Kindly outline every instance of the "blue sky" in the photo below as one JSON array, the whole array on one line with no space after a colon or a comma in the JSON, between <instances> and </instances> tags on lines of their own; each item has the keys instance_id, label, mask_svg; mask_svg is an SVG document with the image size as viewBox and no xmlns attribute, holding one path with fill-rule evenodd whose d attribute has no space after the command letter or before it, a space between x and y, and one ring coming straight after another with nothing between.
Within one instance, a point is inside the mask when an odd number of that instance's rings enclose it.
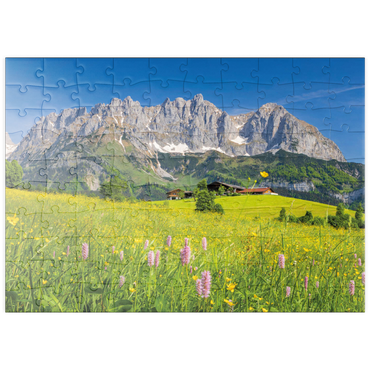
<instances>
[{"instance_id":1,"label":"blue sky","mask_svg":"<svg viewBox=\"0 0 370 370\"><path fill-rule=\"evenodd\" d=\"M128 96L147 106L160 104L168 97L172 100L178 97L189 99L200 93L204 98L232 115L256 110L265 103L273 102L282 105L295 116L317 127L324 135L337 143L347 160L364 163L364 59L360 58L214 58L136 58L124 59L102 58L6 58L6 129L15 143L19 142L39 117L67 108L85 106L90 110L96 103L108 103L115 97L123 99Z\"/></svg>"}]
</instances>

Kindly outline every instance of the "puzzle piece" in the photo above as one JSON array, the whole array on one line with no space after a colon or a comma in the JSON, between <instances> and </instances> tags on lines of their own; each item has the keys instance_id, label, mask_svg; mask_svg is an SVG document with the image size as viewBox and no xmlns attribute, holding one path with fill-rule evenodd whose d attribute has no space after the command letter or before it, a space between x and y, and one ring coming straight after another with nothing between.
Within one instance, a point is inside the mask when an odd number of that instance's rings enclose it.
<instances>
[{"instance_id":1,"label":"puzzle piece","mask_svg":"<svg viewBox=\"0 0 370 370\"><path fill-rule=\"evenodd\" d=\"M77 73L83 73L83 68L78 66L76 58L44 58L43 63L43 67L37 70L36 71L36 76L42 78L44 82L42 86L50 88L53 87L58 87L60 81L64 81L66 87L77 85Z\"/></svg>"},{"instance_id":2,"label":"puzzle piece","mask_svg":"<svg viewBox=\"0 0 370 370\"><path fill-rule=\"evenodd\" d=\"M7 98L6 103L6 110L20 110L20 116L23 116L27 114L26 109L30 109L41 110L44 102L50 101L51 97L49 94L45 94L42 86L26 86L26 92L21 92L20 89L21 86L9 85L6 88L6 94Z\"/></svg>"},{"instance_id":3,"label":"puzzle piece","mask_svg":"<svg viewBox=\"0 0 370 370\"><path fill-rule=\"evenodd\" d=\"M169 87L169 81L184 81L186 76L186 71L180 69L180 66L185 65L188 59L184 58L170 58L172 59L164 58L149 58L149 69L155 69L155 73L150 73L151 79L150 77L151 82L154 80L161 81L161 87L165 88Z\"/></svg>"}]
</instances>

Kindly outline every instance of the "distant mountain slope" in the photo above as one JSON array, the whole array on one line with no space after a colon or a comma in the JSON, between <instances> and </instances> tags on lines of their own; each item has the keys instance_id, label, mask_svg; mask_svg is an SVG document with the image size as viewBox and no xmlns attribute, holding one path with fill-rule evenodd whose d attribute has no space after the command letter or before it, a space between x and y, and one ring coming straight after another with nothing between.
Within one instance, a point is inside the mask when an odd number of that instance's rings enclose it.
<instances>
[{"instance_id":1,"label":"distant mountain slope","mask_svg":"<svg viewBox=\"0 0 370 370\"><path fill-rule=\"evenodd\" d=\"M6 158L7 158L14 152L17 147L17 145L13 143L13 142L10 137L8 133L6 131Z\"/></svg>"}]
</instances>

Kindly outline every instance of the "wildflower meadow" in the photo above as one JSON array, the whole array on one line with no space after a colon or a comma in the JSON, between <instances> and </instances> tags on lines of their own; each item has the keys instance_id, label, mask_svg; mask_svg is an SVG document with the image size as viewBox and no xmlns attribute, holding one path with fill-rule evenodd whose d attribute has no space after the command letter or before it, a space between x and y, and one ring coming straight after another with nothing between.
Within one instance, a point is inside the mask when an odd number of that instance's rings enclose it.
<instances>
[{"instance_id":1,"label":"wildflower meadow","mask_svg":"<svg viewBox=\"0 0 370 370\"><path fill-rule=\"evenodd\" d=\"M190 208L170 208L166 202L153 202L109 201L80 195L52 194L7 189L6 250L6 312L250 312L364 312L365 272L364 229L334 229L331 225L317 226L281 222L271 217L244 212L242 207L224 214L197 212Z\"/></svg>"}]
</instances>

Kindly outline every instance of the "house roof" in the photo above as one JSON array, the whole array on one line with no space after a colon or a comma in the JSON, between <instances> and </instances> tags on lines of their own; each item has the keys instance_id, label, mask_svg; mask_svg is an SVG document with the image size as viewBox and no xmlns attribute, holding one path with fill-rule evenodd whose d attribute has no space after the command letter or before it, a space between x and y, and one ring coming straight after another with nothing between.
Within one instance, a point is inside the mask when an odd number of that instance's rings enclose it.
<instances>
[{"instance_id":1,"label":"house roof","mask_svg":"<svg viewBox=\"0 0 370 370\"><path fill-rule=\"evenodd\" d=\"M217 181L213 182L209 184L207 184L207 186L219 184L224 186L234 188L240 190L246 189L245 188L245 187L229 184L222 182Z\"/></svg>"},{"instance_id":2,"label":"house roof","mask_svg":"<svg viewBox=\"0 0 370 370\"><path fill-rule=\"evenodd\" d=\"M174 192L181 191L181 189L177 188L179 189L175 189L168 192L165 194L169 194Z\"/></svg>"},{"instance_id":3,"label":"house roof","mask_svg":"<svg viewBox=\"0 0 370 370\"><path fill-rule=\"evenodd\" d=\"M261 193L267 191L267 190L271 190L273 192L272 188L268 187L263 187L265 188L257 188L245 189L239 192L244 193L261 192Z\"/></svg>"}]
</instances>

